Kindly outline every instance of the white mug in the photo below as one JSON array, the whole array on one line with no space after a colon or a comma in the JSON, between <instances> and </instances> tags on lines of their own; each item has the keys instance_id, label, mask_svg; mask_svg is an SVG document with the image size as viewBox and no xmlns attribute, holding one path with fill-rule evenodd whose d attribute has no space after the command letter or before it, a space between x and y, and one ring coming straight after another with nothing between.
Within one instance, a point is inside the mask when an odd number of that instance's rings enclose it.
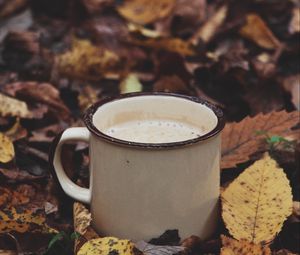
<instances>
[{"instance_id":1,"label":"white mug","mask_svg":"<svg viewBox=\"0 0 300 255\"><path fill-rule=\"evenodd\" d=\"M79 201L90 204L92 217L92 224L99 234L134 240L147 240L160 235L168 229L178 229L182 239L195 234L204 240L212 235L217 226L220 182L220 147L221 139L220 132L224 126L223 114L220 109L204 100L198 98L166 93L131 93L103 100L91 106L86 112L84 116L85 127L68 128L61 135L54 146L53 165L60 183L66 194ZM182 141L162 143L153 143L135 142L118 139L104 133L104 129L116 123L131 120L146 120L150 118L169 119L187 123L192 123L206 130L204 134L198 137ZM64 172L60 157L62 145L69 141L85 141L89 143L90 165L90 185L89 189L80 187L71 181Z\"/></svg>"}]
</instances>

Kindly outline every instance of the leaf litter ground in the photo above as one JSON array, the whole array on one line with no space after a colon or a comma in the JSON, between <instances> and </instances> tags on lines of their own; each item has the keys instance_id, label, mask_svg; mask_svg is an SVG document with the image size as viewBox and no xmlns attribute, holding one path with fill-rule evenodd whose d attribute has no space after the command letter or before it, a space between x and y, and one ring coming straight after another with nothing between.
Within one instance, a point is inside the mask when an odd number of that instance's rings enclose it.
<instances>
[{"instance_id":1,"label":"leaf litter ground","mask_svg":"<svg viewBox=\"0 0 300 255\"><path fill-rule=\"evenodd\" d=\"M79 251L86 241L95 239L92 243L102 243L95 231L89 226L90 218L88 209L68 198L62 191L47 162L49 147L54 137L67 127L83 125L80 116L89 105L107 96L134 91L164 91L204 97L223 108L228 122L223 132L221 181L223 201L225 196L223 215L224 221L210 240L199 240L195 235L180 242L177 231L168 231L158 238L152 240L151 253L162 254L166 250L174 252L180 245L187 248L182 253L195 254L266 254L299 254L299 230L300 219L297 207L300 201L299 166L300 151L299 98L300 85L299 76L299 5L294 1L257 1L155 0L114 1L110 0L63 0L59 1L41 0L5 0L0 3L0 228L0 254L72 254ZM289 203L274 211L279 217L274 217L266 213L261 217L272 217L271 222L283 228L269 229L262 223L255 225L255 232L261 233L259 240L253 234L253 213L250 205L241 211L239 199L235 200L241 178L250 172L261 177L262 170L276 185L272 190L270 185L260 186L268 195L261 200L270 204L270 213L273 209L272 195ZM78 185L89 186L87 144L68 144L63 149L63 163L67 173ZM267 150L276 162L276 167L253 170ZM293 214L286 220L290 210L290 200L276 195L276 190L291 188L294 202ZM229 218L233 215L242 219L233 223ZM273 179L280 172L284 172L277 182ZM98 245L98 249L104 254L107 249ZM256 202L252 201L253 208L260 208ZM160 245L169 245L164 250ZM83 249L89 250L88 243ZM244 216L249 218L246 224Z\"/></svg>"}]
</instances>

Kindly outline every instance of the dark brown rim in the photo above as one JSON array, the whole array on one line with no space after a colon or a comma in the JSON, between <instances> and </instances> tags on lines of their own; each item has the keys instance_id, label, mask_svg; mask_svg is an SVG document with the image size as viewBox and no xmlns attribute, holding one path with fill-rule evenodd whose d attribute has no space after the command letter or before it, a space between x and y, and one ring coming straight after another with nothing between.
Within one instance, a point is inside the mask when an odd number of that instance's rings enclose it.
<instances>
[{"instance_id":1,"label":"dark brown rim","mask_svg":"<svg viewBox=\"0 0 300 255\"><path fill-rule=\"evenodd\" d=\"M160 149L165 148L171 148L184 146L193 144L202 141L206 140L214 136L220 132L224 128L225 122L224 116L222 110L218 107L201 98L171 93L157 92L138 92L136 93L132 93L122 94L118 96L108 97L94 104L88 108L83 116L83 120L85 124L91 133L104 140L115 144L129 146L131 147L154 148ZM178 142L166 143L154 143L156 144L148 143L144 143L132 142L118 139L107 135L103 133L94 126L93 121L93 116L97 109L103 105L107 103L122 99L133 97L137 97L138 96L166 96L177 97L189 100L198 103L203 104L211 109L215 114L218 120L216 127L212 130L204 135L196 138Z\"/></svg>"}]
</instances>

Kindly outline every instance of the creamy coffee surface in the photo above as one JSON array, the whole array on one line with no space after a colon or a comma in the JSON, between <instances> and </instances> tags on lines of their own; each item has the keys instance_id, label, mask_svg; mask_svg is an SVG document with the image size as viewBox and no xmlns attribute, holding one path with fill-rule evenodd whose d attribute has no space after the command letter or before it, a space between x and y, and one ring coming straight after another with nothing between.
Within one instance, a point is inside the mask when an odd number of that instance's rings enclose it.
<instances>
[{"instance_id":1,"label":"creamy coffee surface","mask_svg":"<svg viewBox=\"0 0 300 255\"><path fill-rule=\"evenodd\" d=\"M167 143L183 141L196 138L206 133L205 131L198 127L185 123L177 121L169 120L146 120L140 121L134 120L136 121L130 121L118 124L108 128L106 130L102 130L105 134L121 140L144 143Z\"/></svg>"}]
</instances>

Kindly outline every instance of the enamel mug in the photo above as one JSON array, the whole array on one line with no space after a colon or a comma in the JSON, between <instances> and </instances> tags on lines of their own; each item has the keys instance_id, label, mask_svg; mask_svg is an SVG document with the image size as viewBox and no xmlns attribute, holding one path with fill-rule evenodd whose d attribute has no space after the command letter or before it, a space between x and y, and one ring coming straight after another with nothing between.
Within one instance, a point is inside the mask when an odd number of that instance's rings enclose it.
<instances>
[{"instance_id":1,"label":"enamel mug","mask_svg":"<svg viewBox=\"0 0 300 255\"><path fill-rule=\"evenodd\" d=\"M221 137L220 132L225 125L222 110L202 99L169 93L133 93L105 99L91 106L86 112L84 116L85 127L68 128L57 138L58 142L54 145L54 154L52 158L52 163L59 181L65 193L74 199L90 205L93 226L100 235L107 236L113 236L135 240L148 240L158 236L168 229L178 229L181 238L186 238L192 235L196 235L203 239L210 237L214 232L218 222L219 208L220 168L220 149ZM176 121L192 123L206 130L204 134L198 137L184 141L163 143L146 143L121 140L103 133L104 129L116 123L131 120L147 120L147 118L171 119ZM90 164L90 188L79 187L68 178L63 169L61 161L61 153L62 145L70 141L84 141L89 144Z\"/></svg>"}]
</instances>

